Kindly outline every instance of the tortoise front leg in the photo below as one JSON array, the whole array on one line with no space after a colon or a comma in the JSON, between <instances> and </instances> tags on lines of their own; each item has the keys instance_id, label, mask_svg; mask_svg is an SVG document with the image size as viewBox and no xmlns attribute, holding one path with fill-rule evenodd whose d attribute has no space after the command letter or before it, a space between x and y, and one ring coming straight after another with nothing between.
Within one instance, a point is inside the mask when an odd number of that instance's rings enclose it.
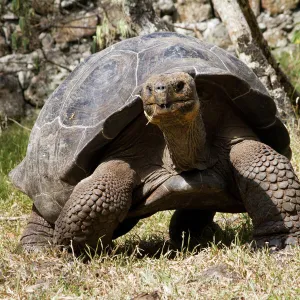
<instances>
[{"instance_id":1,"label":"tortoise front leg","mask_svg":"<svg viewBox=\"0 0 300 300\"><path fill-rule=\"evenodd\" d=\"M113 160L103 163L95 170L93 174L80 182L75 188L55 224L54 239L54 243L60 245L69 245L71 240L75 249L82 249L86 244L95 249L99 246L100 248L108 246L111 242L114 231L123 220L127 213L131 204L133 189L136 183L136 174L126 162Z\"/></svg>"},{"instance_id":2,"label":"tortoise front leg","mask_svg":"<svg viewBox=\"0 0 300 300\"><path fill-rule=\"evenodd\" d=\"M54 225L51 224L44 219L40 214L34 205L33 205L31 214L27 225L23 233L20 241L20 245L23 249L28 251L35 250L40 248L47 247L52 243L53 233L53 229Z\"/></svg>"},{"instance_id":3,"label":"tortoise front leg","mask_svg":"<svg viewBox=\"0 0 300 300\"><path fill-rule=\"evenodd\" d=\"M265 144L255 141L244 141L232 147L230 154L230 159L234 169L235 178L240 191L240 194L247 211L252 219L254 227L254 237L258 246L262 246L266 243L279 249L291 244L292 245L300 243L300 186L299 181L288 159Z\"/></svg>"}]
</instances>

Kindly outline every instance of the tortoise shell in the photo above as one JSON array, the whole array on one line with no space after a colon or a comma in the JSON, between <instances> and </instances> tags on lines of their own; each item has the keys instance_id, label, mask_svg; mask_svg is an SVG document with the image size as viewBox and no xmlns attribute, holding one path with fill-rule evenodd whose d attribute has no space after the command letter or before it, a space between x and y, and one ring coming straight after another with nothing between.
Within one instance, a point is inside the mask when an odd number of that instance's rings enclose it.
<instances>
[{"instance_id":1,"label":"tortoise shell","mask_svg":"<svg viewBox=\"0 0 300 300\"><path fill-rule=\"evenodd\" d=\"M73 189L78 182L90 174L93 159L107 143L117 137L119 133L143 111L142 102L139 96L142 84L153 74L170 73L184 70L197 80L210 81L222 88L251 127L264 143L268 144L280 153L284 153L289 147L289 136L285 127L276 116L276 105L261 82L249 68L237 58L216 46L205 43L197 39L170 32L163 32L127 39L89 57L75 69L47 100L32 130L26 156L22 162L11 172L11 179L16 186L34 200L36 206L49 222L55 221Z\"/></svg>"}]
</instances>

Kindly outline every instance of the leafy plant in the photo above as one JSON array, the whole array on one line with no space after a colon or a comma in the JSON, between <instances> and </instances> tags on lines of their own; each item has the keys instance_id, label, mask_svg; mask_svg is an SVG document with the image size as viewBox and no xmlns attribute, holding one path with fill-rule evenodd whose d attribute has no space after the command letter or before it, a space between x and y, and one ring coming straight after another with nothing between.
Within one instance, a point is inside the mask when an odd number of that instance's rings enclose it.
<instances>
[{"instance_id":1,"label":"leafy plant","mask_svg":"<svg viewBox=\"0 0 300 300\"><path fill-rule=\"evenodd\" d=\"M13 50L18 50L20 49L25 52L29 50L30 40L32 36L31 20L34 14L34 10L32 9L30 3L31 5L30 0L13 0L12 3L12 7L13 11L19 18L19 28L18 28L13 32L12 37L12 46Z\"/></svg>"},{"instance_id":2,"label":"leafy plant","mask_svg":"<svg viewBox=\"0 0 300 300\"><path fill-rule=\"evenodd\" d=\"M280 56L276 56L279 63L283 70L288 76L298 92L300 92L300 76L299 78L300 70L300 41L299 39L299 44L297 45L295 50L290 52L282 52Z\"/></svg>"},{"instance_id":3,"label":"leafy plant","mask_svg":"<svg viewBox=\"0 0 300 300\"><path fill-rule=\"evenodd\" d=\"M115 41L121 38L128 38L133 35L133 31L131 29L131 25L127 21L124 15L118 22L114 24L110 21L106 12L103 7L104 12L104 16L101 24L97 26L96 33L95 37L93 35L93 40L91 48L91 52L94 53L107 47ZM123 14L123 0L113 0L111 4Z\"/></svg>"},{"instance_id":4,"label":"leafy plant","mask_svg":"<svg viewBox=\"0 0 300 300\"><path fill-rule=\"evenodd\" d=\"M300 30L296 30L293 35L292 40L293 43L296 44L300 44Z\"/></svg>"}]
</instances>

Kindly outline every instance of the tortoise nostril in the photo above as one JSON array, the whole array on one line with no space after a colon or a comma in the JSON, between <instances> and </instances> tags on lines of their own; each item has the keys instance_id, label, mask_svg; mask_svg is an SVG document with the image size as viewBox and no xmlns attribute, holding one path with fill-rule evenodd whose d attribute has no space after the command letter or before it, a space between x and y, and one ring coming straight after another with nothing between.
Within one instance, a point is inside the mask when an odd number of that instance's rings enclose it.
<instances>
[{"instance_id":1,"label":"tortoise nostril","mask_svg":"<svg viewBox=\"0 0 300 300\"><path fill-rule=\"evenodd\" d=\"M156 84L155 89L157 92L162 92L166 90L166 85L161 83L157 83L159 84Z\"/></svg>"}]
</instances>

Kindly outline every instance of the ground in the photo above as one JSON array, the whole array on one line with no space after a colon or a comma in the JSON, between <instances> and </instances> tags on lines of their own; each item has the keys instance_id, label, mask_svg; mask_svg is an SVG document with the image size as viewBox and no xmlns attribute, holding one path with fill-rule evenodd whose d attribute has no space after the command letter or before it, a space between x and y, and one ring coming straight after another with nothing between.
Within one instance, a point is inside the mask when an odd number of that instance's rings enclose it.
<instances>
[{"instance_id":1,"label":"ground","mask_svg":"<svg viewBox=\"0 0 300 300\"><path fill-rule=\"evenodd\" d=\"M249 243L251 239L251 222L246 214L218 214L216 219L221 228L213 241L201 249L174 251L168 239L168 224L172 212L162 212L138 223L135 229L123 237L116 240L110 253L94 256L88 250L85 256L76 257L70 253L51 250L46 252L26 254L16 250L19 239L31 209L31 200L14 189L9 182L7 174L21 159L25 155L29 131L15 124L0 136L0 299L297 299L300 294L300 247L272 254L267 249L252 251ZM292 133L293 165L300 177L300 137ZM22 122L23 126L32 127L32 122Z\"/></svg>"}]
</instances>

